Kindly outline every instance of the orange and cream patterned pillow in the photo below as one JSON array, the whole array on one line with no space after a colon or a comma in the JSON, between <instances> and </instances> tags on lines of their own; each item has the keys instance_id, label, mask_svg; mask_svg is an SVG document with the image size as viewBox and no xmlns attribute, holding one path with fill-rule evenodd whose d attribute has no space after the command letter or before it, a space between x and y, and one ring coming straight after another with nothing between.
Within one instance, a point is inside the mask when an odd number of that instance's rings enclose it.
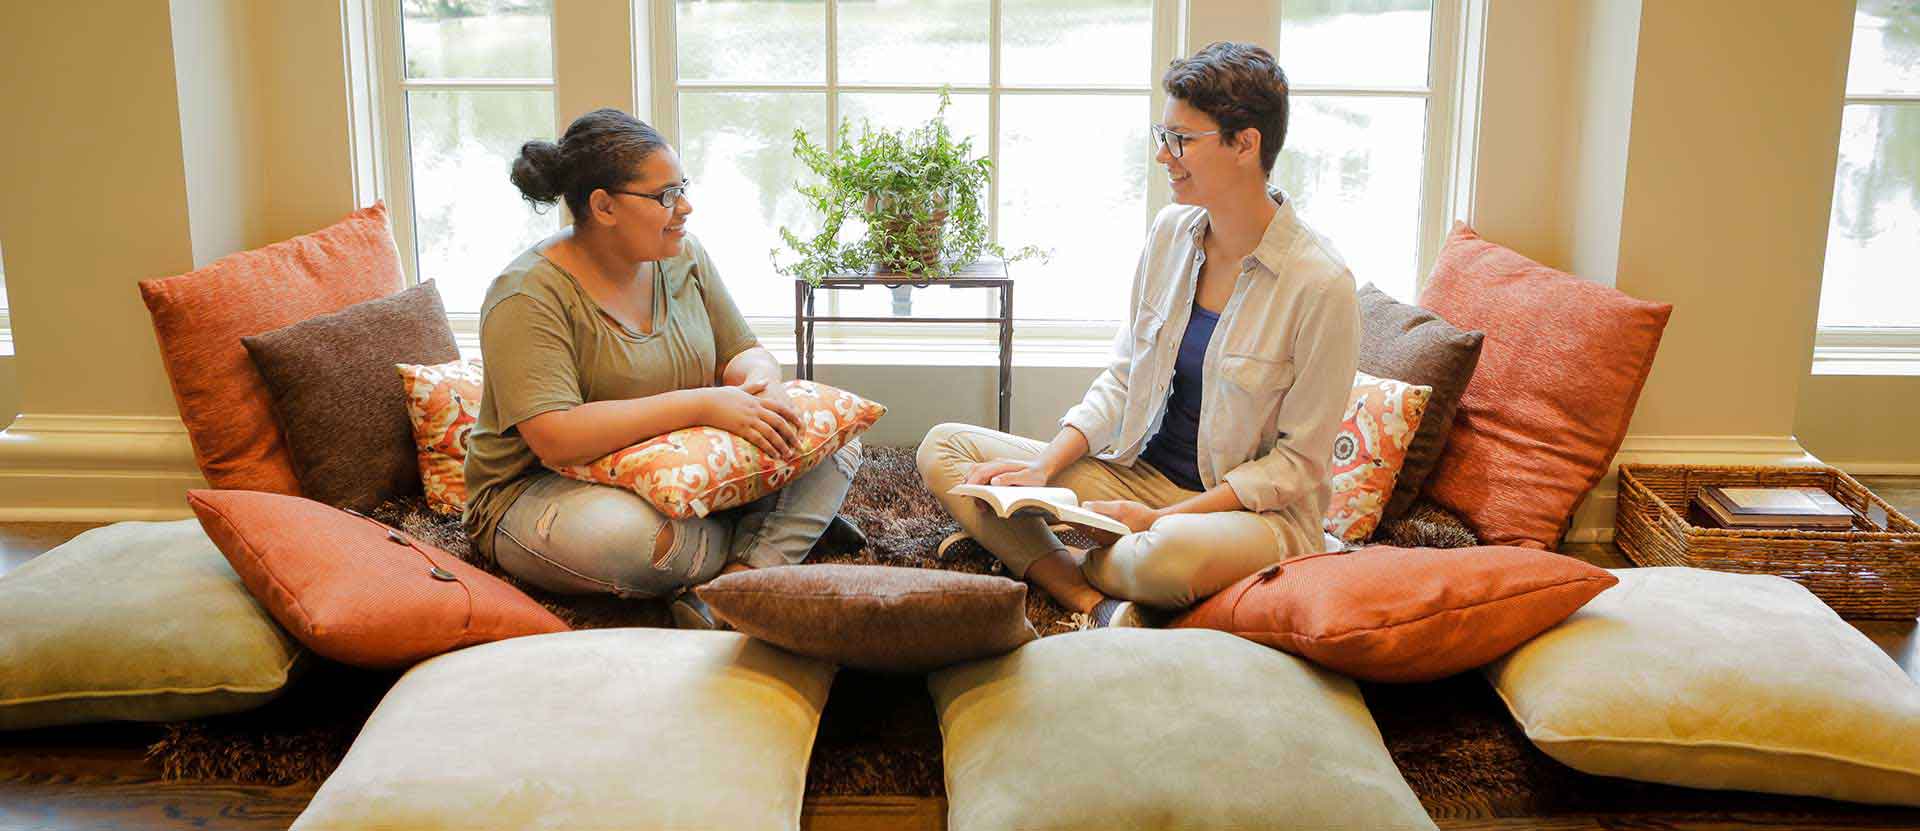
<instances>
[{"instance_id":1,"label":"orange and cream patterned pillow","mask_svg":"<svg viewBox=\"0 0 1920 831\"><path fill-rule=\"evenodd\" d=\"M1325 531L1348 542L1361 542L1376 530L1432 394L1432 388L1357 372L1347 412L1336 438L1330 468L1332 493L1324 523Z\"/></svg>"},{"instance_id":2,"label":"orange and cream patterned pillow","mask_svg":"<svg viewBox=\"0 0 1920 831\"><path fill-rule=\"evenodd\" d=\"M849 392L811 381L788 381L785 388L801 419L800 452L791 460L771 459L747 440L710 426L681 429L612 453L588 464L553 468L568 478L631 489L670 518L704 517L712 512L742 505L778 490L871 427L887 411L885 407Z\"/></svg>"},{"instance_id":3,"label":"orange and cream patterned pillow","mask_svg":"<svg viewBox=\"0 0 1920 831\"><path fill-rule=\"evenodd\" d=\"M404 384L421 477L430 507L443 514L463 513L467 499L464 472L468 438L478 418L483 386L483 367L480 359L463 359L439 365L395 364Z\"/></svg>"}]
</instances>

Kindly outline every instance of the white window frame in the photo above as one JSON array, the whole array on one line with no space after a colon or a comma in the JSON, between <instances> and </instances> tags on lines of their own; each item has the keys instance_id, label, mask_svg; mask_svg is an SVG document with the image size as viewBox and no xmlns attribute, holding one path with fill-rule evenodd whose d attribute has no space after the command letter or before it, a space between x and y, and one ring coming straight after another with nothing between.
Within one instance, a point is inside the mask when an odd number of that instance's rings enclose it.
<instances>
[{"instance_id":1,"label":"white window frame","mask_svg":"<svg viewBox=\"0 0 1920 831\"><path fill-rule=\"evenodd\" d=\"M414 232L405 93L410 90L535 89L555 94L556 135L566 127L572 111L585 104L619 106L640 115L679 145L677 101L680 90L815 92L827 94L829 123L838 121L836 92L929 92L938 85L883 85L839 83L836 61L828 60L828 78L821 84L750 84L679 82L675 52L673 0L556 0L553 16L555 65L552 80L406 81L401 40L401 0L346 0L350 112L354 121L356 196L363 203L385 199L409 284L420 279ZM1451 223L1471 186L1477 73L1460 58L1478 52L1473 36L1484 0L1434 0L1427 84L1423 87L1295 86L1292 95L1373 95L1423 98L1427 103L1424 169L1421 195L1416 285L1422 286ZM989 362L994 349L991 333L972 325L868 326L823 334L819 347L831 363L837 355L888 363ZM1152 73L1146 91L1152 114L1161 112L1166 97L1157 80L1160 66L1211 41L1207 19L1231 17L1236 25L1222 37L1243 37L1248 30L1278 34L1278 0L1153 0ZM1022 320L1019 324L1020 363L1101 364L1116 326L1112 322ZM988 93L989 107L988 153L998 159L999 96L1040 93L1141 94L1140 86L1004 86L998 77L1002 0L990 0L990 75L988 83L951 86L955 93ZM752 318L755 333L776 352L791 352L791 316ZM628 55L603 48L568 50L567 39L593 32L620 32L632 36ZM1164 177L1151 174L1139 233L1142 240L1153 216L1172 199ZM477 313L450 313L450 321L464 349L477 350ZM607 91L604 78L633 78L631 98ZM827 0L829 49L834 39L838 0ZM987 197L997 204L999 174L996 166ZM988 211L993 239L998 239L998 211ZM1250 30L1243 23L1261 18L1273 24ZM602 85L593 91L573 89L590 83ZM1196 10L1207 15L1196 26Z\"/></svg>"},{"instance_id":2,"label":"white window frame","mask_svg":"<svg viewBox=\"0 0 1920 831\"><path fill-rule=\"evenodd\" d=\"M1427 81L1423 86L1351 85L1294 85L1289 92L1290 98L1324 97L1381 97L1422 100L1426 106L1422 187L1420 197L1414 285L1416 293L1423 289L1454 218L1471 219L1456 210L1456 203L1469 204L1473 161L1470 142L1463 144L1461 136L1471 136L1477 127L1478 55L1482 44L1478 36L1484 26L1484 3L1473 0L1432 0ZM1279 33L1278 7L1284 7L1286 0L1272 0L1274 21L1264 30ZM1287 63L1284 39L1274 55L1284 69ZM1462 55L1473 58L1473 66L1463 68ZM1466 147L1466 156L1456 156L1456 147ZM1473 104L1455 116L1462 102ZM1333 240L1335 246L1353 241ZM1470 15L1474 26L1463 25Z\"/></svg>"},{"instance_id":3,"label":"white window frame","mask_svg":"<svg viewBox=\"0 0 1920 831\"><path fill-rule=\"evenodd\" d=\"M1896 327L1829 326L1817 323L1812 373L1821 375L1920 376L1920 326ZM1888 93L1858 94L1848 93L1844 98L1842 117L1846 108L1854 106L1920 106L1920 93Z\"/></svg>"}]
</instances>

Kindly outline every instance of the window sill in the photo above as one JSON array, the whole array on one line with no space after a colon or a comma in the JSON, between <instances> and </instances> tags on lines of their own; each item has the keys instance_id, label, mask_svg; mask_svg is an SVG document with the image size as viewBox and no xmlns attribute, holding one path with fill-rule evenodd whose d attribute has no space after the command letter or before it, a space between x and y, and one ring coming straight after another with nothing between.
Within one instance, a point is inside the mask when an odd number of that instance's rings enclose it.
<instances>
[{"instance_id":1,"label":"window sill","mask_svg":"<svg viewBox=\"0 0 1920 831\"><path fill-rule=\"evenodd\" d=\"M976 339L886 337L819 338L816 342L817 366L998 367L999 361L998 343ZM1012 364L1018 368L1104 368L1110 359L1110 339L1034 338L1016 341ZM793 336L761 336L761 343L785 365L792 367L795 355ZM480 357L478 333L456 332L456 341L464 358Z\"/></svg>"},{"instance_id":2,"label":"window sill","mask_svg":"<svg viewBox=\"0 0 1920 831\"><path fill-rule=\"evenodd\" d=\"M1920 346L1910 347L1877 346L1863 347L1821 346L1816 348L1812 364L1812 374L1818 376L1878 376L1885 377L1920 376Z\"/></svg>"}]
</instances>

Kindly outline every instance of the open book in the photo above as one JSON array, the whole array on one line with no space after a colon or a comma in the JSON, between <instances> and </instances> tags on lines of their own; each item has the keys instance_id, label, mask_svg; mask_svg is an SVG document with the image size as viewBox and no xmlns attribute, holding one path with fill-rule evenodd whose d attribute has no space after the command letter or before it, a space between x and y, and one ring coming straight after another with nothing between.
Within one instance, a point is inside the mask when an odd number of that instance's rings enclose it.
<instances>
[{"instance_id":1,"label":"open book","mask_svg":"<svg viewBox=\"0 0 1920 831\"><path fill-rule=\"evenodd\" d=\"M1112 518L1081 507L1077 495L1071 489L1056 487L1000 486L963 484L951 488L950 494L976 498L987 504L998 516L1009 517L1019 514L1042 514L1056 519L1061 522L1112 535L1125 535L1133 532L1127 526Z\"/></svg>"}]
</instances>

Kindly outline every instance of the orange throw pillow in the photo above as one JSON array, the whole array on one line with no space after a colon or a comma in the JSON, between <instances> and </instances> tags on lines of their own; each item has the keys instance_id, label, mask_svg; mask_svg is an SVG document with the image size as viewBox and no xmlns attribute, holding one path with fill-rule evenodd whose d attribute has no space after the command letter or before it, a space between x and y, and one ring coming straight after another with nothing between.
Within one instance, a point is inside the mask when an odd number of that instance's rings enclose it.
<instances>
[{"instance_id":1,"label":"orange throw pillow","mask_svg":"<svg viewBox=\"0 0 1920 831\"><path fill-rule=\"evenodd\" d=\"M1345 418L1336 436L1329 468L1331 495L1323 526L1325 531L1347 542L1360 542L1371 536L1381 521L1425 414L1433 387L1377 377L1357 371Z\"/></svg>"},{"instance_id":2,"label":"orange throw pillow","mask_svg":"<svg viewBox=\"0 0 1920 831\"><path fill-rule=\"evenodd\" d=\"M430 508L442 514L462 514L468 501L463 469L471 431L477 422L483 387L483 367L481 359L463 359L448 363L433 365L396 364L405 392L424 492Z\"/></svg>"},{"instance_id":3,"label":"orange throw pillow","mask_svg":"<svg viewBox=\"0 0 1920 831\"><path fill-rule=\"evenodd\" d=\"M269 391L241 342L242 337L260 334L399 291L404 279L383 204L375 204L319 231L254 250L233 254L187 274L141 281L139 288L153 320L162 359L203 475L214 488L258 490L287 494L301 493L285 440L273 416Z\"/></svg>"},{"instance_id":4,"label":"orange throw pillow","mask_svg":"<svg viewBox=\"0 0 1920 831\"><path fill-rule=\"evenodd\" d=\"M1457 514L1488 544L1556 548L1578 502L1604 476L1625 435L1672 309L1670 304L1638 300L1616 290L1546 267L1506 248L1483 240L1464 224L1457 224L1442 250L1420 304L1458 328L1485 331L1479 363L1460 400L1454 427L1426 489L1435 502Z\"/></svg>"},{"instance_id":5,"label":"orange throw pillow","mask_svg":"<svg viewBox=\"0 0 1920 831\"><path fill-rule=\"evenodd\" d=\"M248 491L193 490L188 499L205 530L240 575L249 592L300 642L322 656L351 665L374 668L401 668L455 649L520 636L566 631L571 628L521 591L439 548L422 543L373 520L299 497Z\"/></svg>"},{"instance_id":6,"label":"orange throw pillow","mask_svg":"<svg viewBox=\"0 0 1920 831\"><path fill-rule=\"evenodd\" d=\"M1455 549L1408 549L1378 546L1347 552L1307 556L1268 567L1195 606L1172 624L1177 628L1206 628L1228 632L1299 656L1355 678L1388 682L1419 682L1445 677L1487 664L1562 621L1618 580L1605 569L1562 555L1515 547L1478 547Z\"/></svg>"},{"instance_id":7,"label":"orange throw pillow","mask_svg":"<svg viewBox=\"0 0 1920 831\"><path fill-rule=\"evenodd\" d=\"M886 407L849 392L812 381L786 381L787 392L801 419L800 452L791 460L767 458L752 442L713 427L684 428L625 448L587 464L553 468L569 478L632 490L670 518L704 517L712 512L747 504L788 484L868 429L886 412Z\"/></svg>"}]
</instances>

